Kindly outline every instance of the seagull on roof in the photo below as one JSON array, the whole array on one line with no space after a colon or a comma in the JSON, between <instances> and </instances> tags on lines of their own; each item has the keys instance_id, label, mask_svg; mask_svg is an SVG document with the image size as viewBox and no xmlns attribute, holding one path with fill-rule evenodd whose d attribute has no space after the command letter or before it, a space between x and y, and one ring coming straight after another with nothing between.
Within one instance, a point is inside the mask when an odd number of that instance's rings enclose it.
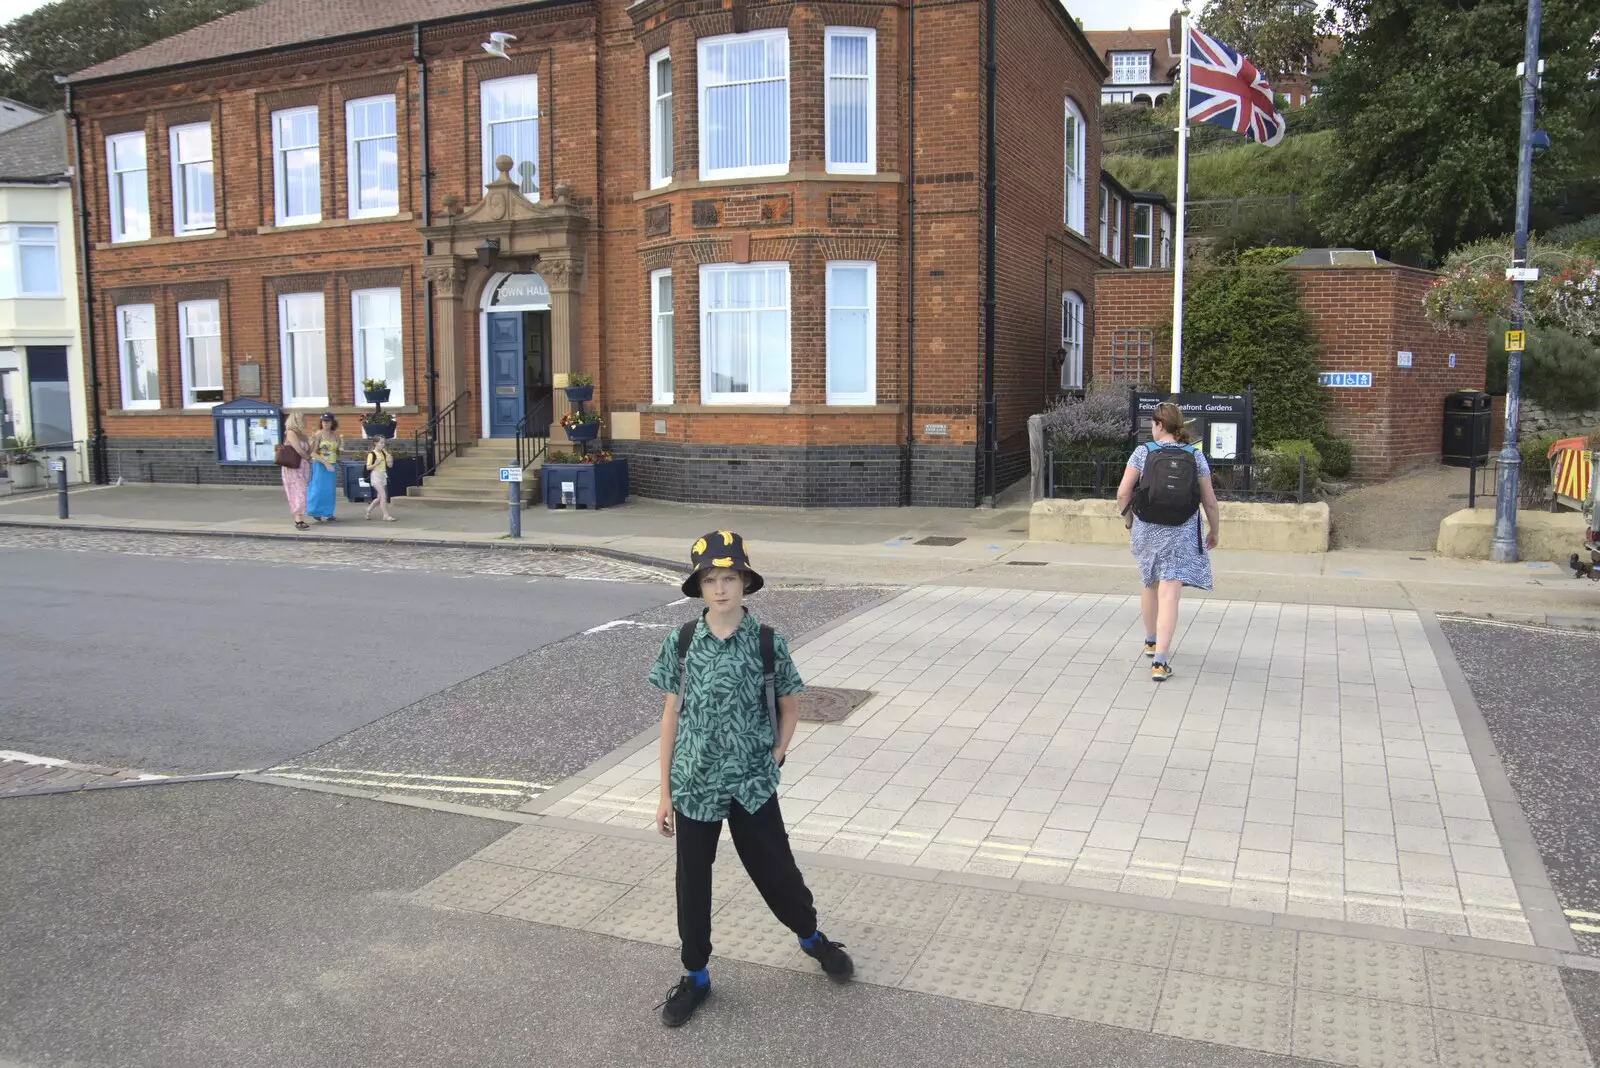
<instances>
[{"instance_id":1,"label":"seagull on roof","mask_svg":"<svg viewBox=\"0 0 1600 1068\"><path fill-rule=\"evenodd\" d=\"M502 32L493 32L489 34L490 40L481 44L484 51L492 55L509 60L506 50L506 42L518 40L515 36Z\"/></svg>"}]
</instances>

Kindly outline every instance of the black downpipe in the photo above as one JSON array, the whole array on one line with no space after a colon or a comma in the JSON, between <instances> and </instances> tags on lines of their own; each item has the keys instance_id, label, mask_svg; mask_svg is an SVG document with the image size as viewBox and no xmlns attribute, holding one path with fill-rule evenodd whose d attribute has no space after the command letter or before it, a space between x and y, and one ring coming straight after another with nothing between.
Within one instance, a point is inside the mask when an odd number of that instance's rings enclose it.
<instances>
[{"instance_id":1,"label":"black downpipe","mask_svg":"<svg viewBox=\"0 0 1600 1068\"><path fill-rule=\"evenodd\" d=\"M419 155L422 198L421 211L421 225L426 230L431 224L432 172L429 145L429 129L428 70L422 49L422 28L420 23L413 25L413 57L416 64L418 80L418 101L420 151ZM437 380L432 297L432 285L423 270L423 311L427 418L431 421L437 417ZM431 256L431 241L424 237L422 248L423 257Z\"/></svg>"},{"instance_id":2,"label":"black downpipe","mask_svg":"<svg viewBox=\"0 0 1600 1068\"><path fill-rule=\"evenodd\" d=\"M912 505L913 456L915 447L914 368L914 351L916 312L916 228L916 105L917 85L915 59L916 53L916 2L912 0L907 6L908 48L908 109L906 185L907 189L906 318L906 385L905 389L906 421L905 441L902 450L901 505Z\"/></svg>"},{"instance_id":3,"label":"black downpipe","mask_svg":"<svg viewBox=\"0 0 1600 1068\"><path fill-rule=\"evenodd\" d=\"M68 83L65 87L65 110L72 123L72 162L74 194L77 202L78 220L78 266L83 313L81 339L83 362L90 393L89 407L91 422L91 437L89 443L90 480L97 485L109 482L107 448L101 408L98 366L95 355L93 302L90 280L87 201L83 185L80 120L75 111L72 85Z\"/></svg>"},{"instance_id":4,"label":"black downpipe","mask_svg":"<svg viewBox=\"0 0 1600 1068\"><path fill-rule=\"evenodd\" d=\"M995 395L995 316L997 223L995 214L997 177L995 124L997 71L996 58L996 0L986 0L986 57L984 66L986 83L985 151L986 155L984 257L985 261L984 308L984 366L983 370L984 436L983 476L985 505L993 507L996 495L997 431L997 403Z\"/></svg>"}]
</instances>

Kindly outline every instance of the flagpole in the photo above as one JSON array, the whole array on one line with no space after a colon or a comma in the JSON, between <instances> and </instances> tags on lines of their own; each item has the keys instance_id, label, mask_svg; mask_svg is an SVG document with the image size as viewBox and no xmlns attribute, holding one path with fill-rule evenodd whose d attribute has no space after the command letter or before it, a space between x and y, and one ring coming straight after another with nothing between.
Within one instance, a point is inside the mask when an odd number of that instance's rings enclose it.
<instances>
[{"instance_id":1,"label":"flagpole","mask_svg":"<svg viewBox=\"0 0 1600 1068\"><path fill-rule=\"evenodd\" d=\"M1172 351L1170 385L1173 394L1181 392L1182 376L1182 360L1187 170L1189 54L1189 13L1185 4L1182 16L1180 83L1177 90L1178 106L1177 204L1175 229Z\"/></svg>"}]
</instances>

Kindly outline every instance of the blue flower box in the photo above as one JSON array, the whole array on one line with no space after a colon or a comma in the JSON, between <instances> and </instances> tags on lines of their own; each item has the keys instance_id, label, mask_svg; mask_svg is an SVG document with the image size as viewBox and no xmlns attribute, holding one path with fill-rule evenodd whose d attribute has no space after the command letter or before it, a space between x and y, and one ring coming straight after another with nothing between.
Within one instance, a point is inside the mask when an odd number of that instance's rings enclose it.
<instances>
[{"instance_id":1,"label":"blue flower box","mask_svg":"<svg viewBox=\"0 0 1600 1068\"><path fill-rule=\"evenodd\" d=\"M629 492L627 459L614 459L606 462L591 464L546 463L541 468L540 475L541 487L546 507L550 509L563 509L563 484L572 483L574 500L576 508L599 509L625 503Z\"/></svg>"},{"instance_id":2,"label":"blue flower box","mask_svg":"<svg viewBox=\"0 0 1600 1068\"><path fill-rule=\"evenodd\" d=\"M600 425L597 421L572 425L565 428L569 440L576 443L596 440L599 434Z\"/></svg>"}]
</instances>

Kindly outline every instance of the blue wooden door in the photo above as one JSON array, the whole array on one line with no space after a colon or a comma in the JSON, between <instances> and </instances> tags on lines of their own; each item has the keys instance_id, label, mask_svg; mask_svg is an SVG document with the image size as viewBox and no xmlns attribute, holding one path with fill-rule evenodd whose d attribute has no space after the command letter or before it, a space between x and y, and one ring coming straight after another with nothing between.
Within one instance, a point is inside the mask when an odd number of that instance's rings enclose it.
<instances>
[{"instance_id":1,"label":"blue wooden door","mask_svg":"<svg viewBox=\"0 0 1600 1068\"><path fill-rule=\"evenodd\" d=\"M487 315L488 389L490 419L490 437L515 437L517 426L525 414L524 397L524 363L522 313L491 313Z\"/></svg>"}]
</instances>

